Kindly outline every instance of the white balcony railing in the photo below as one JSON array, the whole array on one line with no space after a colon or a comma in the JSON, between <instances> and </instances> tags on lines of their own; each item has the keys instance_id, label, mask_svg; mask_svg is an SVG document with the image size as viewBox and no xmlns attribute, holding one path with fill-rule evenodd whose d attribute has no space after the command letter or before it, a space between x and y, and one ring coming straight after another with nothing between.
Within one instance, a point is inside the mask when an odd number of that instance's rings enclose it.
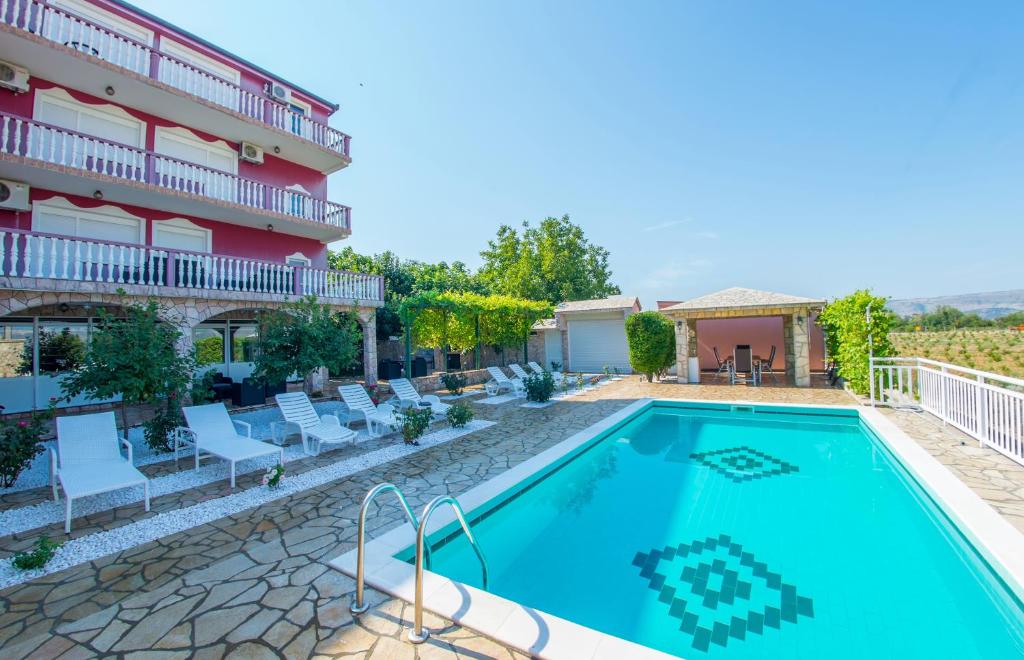
<instances>
[{"instance_id":1,"label":"white balcony railing","mask_svg":"<svg viewBox=\"0 0 1024 660\"><path fill-rule=\"evenodd\" d=\"M220 201L349 230L351 215L350 207L317 198L302 192L277 187L230 173L176 159L149 151L97 138L19 116L0 113L0 153L20 156L56 165L109 176L131 182L151 184L165 189L197 195Z\"/></svg>"},{"instance_id":2,"label":"white balcony railing","mask_svg":"<svg viewBox=\"0 0 1024 660\"><path fill-rule=\"evenodd\" d=\"M148 45L38 0L0 0L0 22L31 33L108 62L137 74L152 78L177 89L274 127L291 133L344 156L349 156L350 139L348 135L265 97L260 91L246 89L238 84L201 69L172 55L154 49Z\"/></svg>"},{"instance_id":3,"label":"white balcony railing","mask_svg":"<svg viewBox=\"0 0 1024 660\"><path fill-rule=\"evenodd\" d=\"M383 278L374 275L296 266L231 256L190 252L156 247L0 228L0 277L32 278L125 285L144 285L149 287L199 290L292 296L314 295L322 299L343 299L371 303L383 301Z\"/></svg>"},{"instance_id":4,"label":"white balcony railing","mask_svg":"<svg viewBox=\"0 0 1024 660\"><path fill-rule=\"evenodd\" d=\"M915 405L977 439L982 446L990 447L1024 465L1024 380L922 358L872 358L870 362L872 404Z\"/></svg>"}]
</instances>

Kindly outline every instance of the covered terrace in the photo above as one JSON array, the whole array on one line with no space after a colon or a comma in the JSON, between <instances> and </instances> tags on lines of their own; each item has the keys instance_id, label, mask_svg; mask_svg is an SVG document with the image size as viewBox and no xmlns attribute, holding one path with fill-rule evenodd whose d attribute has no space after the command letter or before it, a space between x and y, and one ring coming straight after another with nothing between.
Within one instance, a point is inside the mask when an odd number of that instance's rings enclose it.
<instances>
[{"instance_id":1,"label":"covered terrace","mask_svg":"<svg viewBox=\"0 0 1024 660\"><path fill-rule=\"evenodd\" d=\"M799 387L810 387L811 380L812 352L820 363L823 359L823 342L820 330L812 321L825 305L825 301L779 293L735 287L663 307L660 311L674 321L676 334L676 365L679 382L698 382L703 352L705 363L711 355L712 345L700 340L698 330L708 333L714 331L719 338L732 336L743 341L734 342L748 344L766 358L771 345L775 345L769 319L781 319L781 347L776 362L784 361L787 380ZM724 344L719 347L723 358L732 353L732 345ZM729 332L724 331L724 326L730 326Z\"/></svg>"}]
</instances>

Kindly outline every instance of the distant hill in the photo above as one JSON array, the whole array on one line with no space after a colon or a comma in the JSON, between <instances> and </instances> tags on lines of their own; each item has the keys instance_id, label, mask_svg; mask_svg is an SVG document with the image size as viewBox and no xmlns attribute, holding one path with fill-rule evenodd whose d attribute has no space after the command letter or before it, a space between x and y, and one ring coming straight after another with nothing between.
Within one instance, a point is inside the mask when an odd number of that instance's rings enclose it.
<instances>
[{"instance_id":1,"label":"distant hill","mask_svg":"<svg viewBox=\"0 0 1024 660\"><path fill-rule=\"evenodd\" d=\"M919 313L930 312L941 306L949 306L967 313L975 313L986 319L994 319L1016 311L1024 311L1024 289L924 298L916 298L890 301L887 307L900 316L908 316Z\"/></svg>"}]
</instances>

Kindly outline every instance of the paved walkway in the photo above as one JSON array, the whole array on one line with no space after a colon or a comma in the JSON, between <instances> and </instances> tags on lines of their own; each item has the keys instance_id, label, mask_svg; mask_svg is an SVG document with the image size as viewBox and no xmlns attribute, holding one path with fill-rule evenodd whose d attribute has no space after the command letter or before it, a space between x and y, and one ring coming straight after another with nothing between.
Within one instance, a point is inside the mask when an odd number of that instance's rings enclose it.
<instances>
[{"instance_id":1,"label":"paved walkway","mask_svg":"<svg viewBox=\"0 0 1024 660\"><path fill-rule=\"evenodd\" d=\"M0 658L78 658L115 654L128 657L267 658L343 657L350 658L519 658L523 657L471 631L428 617L426 624L436 632L428 643L417 647L402 641L411 617L406 604L371 592L372 610L356 621L347 613L354 582L327 567L324 562L354 547L355 521L362 495L373 485L385 480L399 484L417 508L438 494L458 494L520 462L643 396L697 399L736 399L798 403L849 404L851 399L839 390L648 384L632 377L545 409L522 409L515 402L496 406L473 405L478 417L498 421L497 425L344 479L91 563L0 591ZM993 452L981 450L965 437L913 413L889 413L894 420L1018 526L1024 524L1024 470ZM79 534L146 516L139 506L117 514L100 514L75 524ZM370 535L389 528L401 521L400 512L388 503L369 519ZM221 482L159 503L160 507L178 506L227 491ZM21 538L0 538L0 557L27 543L38 531ZM303 461L302 470L339 457L339 452Z\"/></svg>"}]
</instances>

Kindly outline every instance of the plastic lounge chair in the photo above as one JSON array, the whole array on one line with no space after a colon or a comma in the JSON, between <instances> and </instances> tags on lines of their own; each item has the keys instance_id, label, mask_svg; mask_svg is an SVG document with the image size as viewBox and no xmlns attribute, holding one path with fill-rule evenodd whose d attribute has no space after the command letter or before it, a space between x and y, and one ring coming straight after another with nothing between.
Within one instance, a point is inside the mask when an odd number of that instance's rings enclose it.
<instances>
[{"instance_id":1,"label":"plastic lounge chair","mask_svg":"<svg viewBox=\"0 0 1024 660\"><path fill-rule=\"evenodd\" d=\"M364 419L370 437L378 437L392 430L399 428L400 424L394 413L394 408L388 404L375 405L362 385L353 384L338 386L339 394L349 409L349 422L354 417L360 416Z\"/></svg>"},{"instance_id":2,"label":"plastic lounge chair","mask_svg":"<svg viewBox=\"0 0 1024 660\"><path fill-rule=\"evenodd\" d=\"M444 417L451 406L442 402L436 395L420 395L410 381L405 378L396 378L389 381L393 391L400 402L399 407L403 409L410 407L425 407L429 405L435 417Z\"/></svg>"},{"instance_id":3,"label":"plastic lounge chair","mask_svg":"<svg viewBox=\"0 0 1024 660\"><path fill-rule=\"evenodd\" d=\"M517 378L523 381L530 376L518 363L508 364L508 367L514 374Z\"/></svg>"},{"instance_id":4,"label":"plastic lounge chair","mask_svg":"<svg viewBox=\"0 0 1024 660\"><path fill-rule=\"evenodd\" d=\"M66 501L65 533L71 533L72 503L74 499L140 485L144 488L145 511L150 511L149 480L133 464L133 446L123 437L118 434L113 411L56 418L57 438L56 448L51 447L51 483L55 502L59 501L58 484L64 490ZM127 458L123 457L119 448L122 444L127 448Z\"/></svg>"},{"instance_id":5,"label":"plastic lounge chair","mask_svg":"<svg viewBox=\"0 0 1024 660\"><path fill-rule=\"evenodd\" d=\"M498 394L503 390L518 395L525 392L525 385L521 379L511 379L496 366L490 366L486 368L493 379L485 383L485 390L490 397Z\"/></svg>"},{"instance_id":6,"label":"plastic lounge chair","mask_svg":"<svg viewBox=\"0 0 1024 660\"><path fill-rule=\"evenodd\" d=\"M275 394L275 400L286 422L286 435L289 429L300 434L305 452L312 455L319 455L322 444L339 444L347 441L355 443L356 432L341 425L337 417L333 415L319 416L306 394L302 392Z\"/></svg>"},{"instance_id":7,"label":"plastic lounge chair","mask_svg":"<svg viewBox=\"0 0 1024 660\"><path fill-rule=\"evenodd\" d=\"M202 454L213 455L230 463L230 486L234 489L236 481L236 462L274 454L278 455L279 465L284 463L284 448L251 438L251 424L238 420L232 420L223 403L215 403L205 405L182 408L188 427L180 427L176 431L174 448L176 461L180 449L190 445L194 448L195 466L198 470ZM235 425L244 429L246 435L241 435Z\"/></svg>"},{"instance_id":8,"label":"plastic lounge chair","mask_svg":"<svg viewBox=\"0 0 1024 660\"><path fill-rule=\"evenodd\" d=\"M536 361L531 361L527 363L530 368L537 374L541 374L545 373L545 369L538 364ZM564 379L563 373L556 371L552 371L551 374L555 383L557 384L561 383Z\"/></svg>"}]
</instances>

